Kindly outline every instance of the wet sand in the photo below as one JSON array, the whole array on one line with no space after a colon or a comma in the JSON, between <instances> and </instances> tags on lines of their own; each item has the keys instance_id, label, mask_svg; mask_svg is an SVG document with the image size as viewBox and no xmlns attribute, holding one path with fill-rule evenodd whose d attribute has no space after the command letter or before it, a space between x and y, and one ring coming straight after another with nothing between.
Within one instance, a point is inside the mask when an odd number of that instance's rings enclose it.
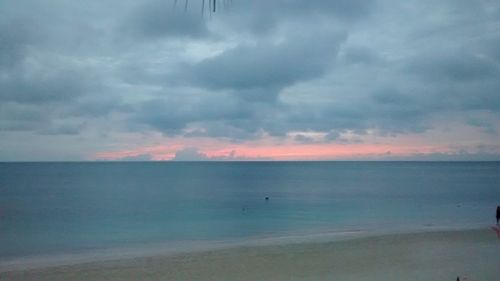
<instances>
[{"instance_id":1,"label":"wet sand","mask_svg":"<svg viewBox=\"0 0 500 281\"><path fill-rule=\"evenodd\" d=\"M244 246L224 249L186 253L167 256L158 255L149 257L131 258L31 269L4 269L0 274L0 280L145 280L201 280L228 281L243 280L333 280L360 281L413 280L454 281L458 275L462 280L477 281L500 280L500 240L492 229L446 231L383 235L328 242L312 242L254 246Z\"/></svg>"}]
</instances>

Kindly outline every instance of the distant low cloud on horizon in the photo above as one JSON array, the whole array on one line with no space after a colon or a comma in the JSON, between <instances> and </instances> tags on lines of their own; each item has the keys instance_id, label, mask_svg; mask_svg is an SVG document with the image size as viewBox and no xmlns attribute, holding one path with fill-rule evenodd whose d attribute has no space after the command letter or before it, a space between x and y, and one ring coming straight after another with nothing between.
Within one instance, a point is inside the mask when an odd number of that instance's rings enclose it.
<instances>
[{"instance_id":1,"label":"distant low cloud on horizon","mask_svg":"<svg viewBox=\"0 0 500 281\"><path fill-rule=\"evenodd\" d=\"M500 160L500 2L487 0L400 1L378 0L255 1L234 0L227 6L221 5L215 14L201 14L201 1L189 1L188 11L184 12L183 1L174 9L173 0L134 0L74 1L21 0L0 2L0 161L61 160L113 160L136 161L159 160L350 160Z\"/></svg>"}]
</instances>

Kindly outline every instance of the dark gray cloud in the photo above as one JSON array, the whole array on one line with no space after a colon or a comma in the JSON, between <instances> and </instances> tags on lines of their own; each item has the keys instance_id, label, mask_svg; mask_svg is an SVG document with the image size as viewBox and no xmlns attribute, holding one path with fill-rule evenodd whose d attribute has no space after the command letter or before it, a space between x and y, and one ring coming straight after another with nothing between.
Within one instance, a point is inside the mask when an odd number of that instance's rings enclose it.
<instances>
[{"instance_id":1,"label":"dark gray cloud","mask_svg":"<svg viewBox=\"0 0 500 281\"><path fill-rule=\"evenodd\" d=\"M197 148L193 147L189 147L184 149L180 150L175 153L175 157L171 160L176 161L205 161L209 160L209 157L203 153L198 150Z\"/></svg>"},{"instance_id":2,"label":"dark gray cloud","mask_svg":"<svg viewBox=\"0 0 500 281\"><path fill-rule=\"evenodd\" d=\"M302 1L297 0L257 1L234 0L228 7L221 5L217 13L201 15L201 1L191 1L185 13L182 0L174 10L172 0L114 0L78 2L59 0L0 1L0 144L11 160L17 154L4 147L15 147L20 155L30 155L12 141L21 133L43 143L62 144L70 139L73 147L92 147L80 153L82 158L100 142L107 149L106 137L115 141L124 135L160 134L167 137L212 138L240 142L273 136L279 139L291 138L298 143L343 143L362 142L366 136L426 135L434 131L450 132L457 128L474 127L486 134L469 143L488 145L494 142L500 118L500 33L500 4L493 1L434 1L340 0ZM205 158L197 149L178 152L179 157ZM450 138L442 142L453 143L457 138Z\"/></svg>"},{"instance_id":3,"label":"dark gray cloud","mask_svg":"<svg viewBox=\"0 0 500 281\"><path fill-rule=\"evenodd\" d=\"M354 47L347 48L342 55L342 59L348 64L377 64L380 66L384 64L384 59L379 56L375 51L367 47L353 46Z\"/></svg>"},{"instance_id":4,"label":"dark gray cloud","mask_svg":"<svg viewBox=\"0 0 500 281\"><path fill-rule=\"evenodd\" d=\"M500 70L497 63L486 57L482 57L478 55L471 54L470 52L463 52L454 54L446 53L435 53L428 56L424 55L420 55L414 59L416 60L409 64L409 71L414 73L434 82L466 82L484 79L492 77L498 77Z\"/></svg>"},{"instance_id":5,"label":"dark gray cloud","mask_svg":"<svg viewBox=\"0 0 500 281\"><path fill-rule=\"evenodd\" d=\"M25 70L15 73L10 73L10 77L0 80L1 93L0 91L0 99L7 102L30 103L34 103L38 104L50 102L64 102L76 98L89 90L89 86L86 75L82 73L75 73L72 69L68 70L61 70L43 69L43 71L27 74Z\"/></svg>"},{"instance_id":6,"label":"dark gray cloud","mask_svg":"<svg viewBox=\"0 0 500 281\"><path fill-rule=\"evenodd\" d=\"M234 1L229 7L229 12L222 17L222 20L226 20L232 24L239 31L259 34L263 33L267 33L286 23L297 23L318 22L324 19L332 20L338 23L345 22L352 23L370 15L375 6L375 1L371 0L322 0L318 1L282 0L270 1L260 0L254 1Z\"/></svg>"},{"instance_id":7,"label":"dark gray cloud","mask_svg":"<svg viewBox=\"0 0 500 281\"><path fill-rule=\"evenodd\" d=\"M16 67L19 62L23 60L30 46L40 40L36 33L35 26L28 20L23 20L19 19L17 20L13 20L0 22L0 71L10 68Z\"/></svg>"},{"instance_id":8,"label":"dark gray cloud","mask_svg":"<svg viewBox=\"0 0 500 281\"><path fill-rule=\"evenodd\" d=\"M269 93L298 82L318 77L324 74L333 63L338 51L340 43L345 39L345 35L330 32L325 35L315 31L311 34L290 35L284 41L276 44L265 42L249 45L241 45L231 49L213 58L207 59L188 69L188 73L193 73L196 81L202 86L217 89L231 89L241 91L245 94L253 94L243 92L258 89L268 89Z\"/></svg>"},{"instance_id":9,"label":"dark gray cloud","mask_svg":"<svg viewBox=\"0 0 500 281\"><path fill-rule=\"evenodd\" d=\"M144 3L135 9L123 24L122 29L123 34L127 35L137 36L141 39L149 38L154 39L167 37L182 38L189 37L196 38L208 36L209 32L205 20L197 13L193 13L192 9L183 12L184 8L182 4L178 3L177 7L174 9L173 1L156 0L154 1L143 1Z\"/></svg>"},{"instance_id":10,"label":"dark gray cloud","mask_svg":"<svg viewBox=\"0 0 500 281\"><path fill-rule=\"evenodd\" d=\"M202 93L182 97L175 97L151 100L144 103L139 106L137 113L132 121L146 124L162 132L167 135L181 135L188 124L196 122L210 123L220 121L233 120L243 120L252 118L250 110L245 107L239 100L227 95Z\"/></svg>"}]
</instances>

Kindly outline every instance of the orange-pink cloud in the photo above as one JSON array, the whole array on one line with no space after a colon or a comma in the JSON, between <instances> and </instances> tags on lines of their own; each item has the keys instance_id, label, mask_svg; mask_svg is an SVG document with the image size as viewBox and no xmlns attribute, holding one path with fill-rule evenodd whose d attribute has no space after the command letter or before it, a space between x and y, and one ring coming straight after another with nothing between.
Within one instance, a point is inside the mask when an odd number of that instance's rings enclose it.
<instances>
[{"instance_id":1,"label":"orange-pink cloud","mask_svg":"<svg viewBox=\"0 0 500 281\"><path fill-rule=\"evenodd\" d=\"M119 160L136 157L143 155L149 155L152 160L167 160L172 159L175 155L176 151L182 148L182 146L152 146L148 147L140 147L135 149L118 151L113 151L101 152L96 154L91 158L98 160Z\"/></svg>"},{"instance_id":2,"label":"orange-pink cloud","mask_svg":"<svg viewBox=\"0 0 500 281\"><path fill-rule=\"evenodd\" d=\"M446 153L450 150L446 147L442 147L414 144L370 144L366 143L346 144L308 144L286 143L277 144L269 141L254 143L245 143L239 144L229 143L215 143L212 141L205 142L201 141L195 144L191 142L187 143L179 143L163 145L140 147L128 150L101 152L96 154L92 158L98 160L119 160L136 157L143 155L147 155L153 160L170 160L174 159L177 152L189 147L196 147L202 155L209 159L264 159L288 161L295 160L330 160L353 159L364 159L362 158L375 159L388 155L395 156L407 156L417 154L438 153Z\"/></svg>"}]
</instances>

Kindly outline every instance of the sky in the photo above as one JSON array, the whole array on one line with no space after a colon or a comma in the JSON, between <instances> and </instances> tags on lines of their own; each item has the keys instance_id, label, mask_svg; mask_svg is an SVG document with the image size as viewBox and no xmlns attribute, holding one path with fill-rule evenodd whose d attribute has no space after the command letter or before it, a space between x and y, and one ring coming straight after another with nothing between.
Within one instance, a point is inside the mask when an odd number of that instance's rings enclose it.
<instances>
[{"instance_id":1,"label":"sky","mask_svg":"<svg viewBox=\"0 0 500 281\"><path fill-rule=\"evenodd\" d=\"M81 161L214 160L218 161L279 160L500 160L500 0L309 0L220 0L217 13L201 12L202 0L190 0L186 10L184 0L155 0L0 0L0 161Z\"/></svg>"}]
</instances>

